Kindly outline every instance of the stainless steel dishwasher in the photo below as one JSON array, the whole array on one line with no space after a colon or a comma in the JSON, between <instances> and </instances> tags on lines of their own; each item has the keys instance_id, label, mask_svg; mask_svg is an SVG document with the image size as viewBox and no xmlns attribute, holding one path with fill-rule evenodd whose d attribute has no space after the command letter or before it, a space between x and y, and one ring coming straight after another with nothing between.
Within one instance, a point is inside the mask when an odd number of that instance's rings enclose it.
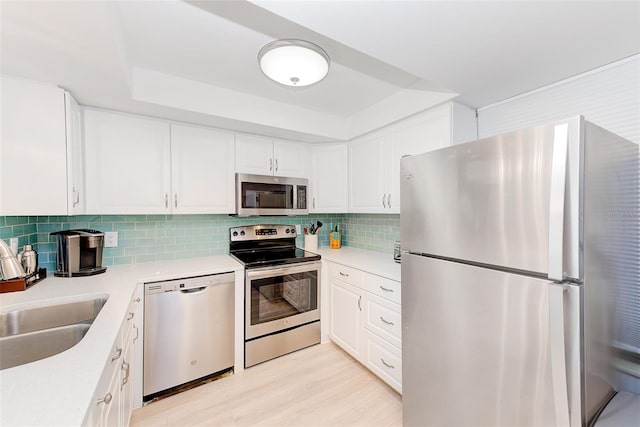
<instances>
[{"instance_id":1,"label":"stainless steel dishwasher","mask_svg":"<svg viewBox=\"0 0 640 427\"><path fill-rule=\"evenodd\" d=\"M174 391L178 387L233 367L234 359L234 295L235 273L227 273L174 280L145 283L144 326L144 370L143 391L144 401L148 401L166 392Z\"/></svg>"}]
</instances>

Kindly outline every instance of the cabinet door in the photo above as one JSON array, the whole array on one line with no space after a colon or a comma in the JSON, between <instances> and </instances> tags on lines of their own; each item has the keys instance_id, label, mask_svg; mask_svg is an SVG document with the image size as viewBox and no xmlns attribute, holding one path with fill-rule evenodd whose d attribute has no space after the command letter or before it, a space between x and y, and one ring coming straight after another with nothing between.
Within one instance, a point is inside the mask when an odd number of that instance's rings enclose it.
<instances>
[{"instance_id":1,"label":"cabinet door","mask_svg":"<svg viewBox=\"0 0 640 427\"><path fill-rule=\"evenodd\" d=\"M236 134L236 171L240 173L244 173L264 175L273 175L274 171L273 144L273 140L269 138L243 134Z\"/></svg>"},{"instance_id":2,"label":"cabinet door","mask_svg":"<svg viewBox=\"0 0 640 427\"><path fill-rule=\"evenodd\" d=\"M64 91L57 87L47 84L3 76L0 82L2 89L0 93L1 104L0 129L0 215L67 215L67 162L66 155Z\"/></svg>"},{"instance_id":3,"label":"cabinet door","mask_svg":"<svg viewBox=\"0 0 640 427\"><path fill-rule=\"evenodd\" d=\"M387 162L384 161L384 139L382 135L373 137L355 140L350 143L349 159L350 189L349 196L350 212L357 213L386 213L388 209L386 203L386 193L385 178Z\"/></svg>"},{"instance_id":4,"label":"cabinet door","mask_svg":"<svg viewBox=\"0 0 640 427\"><path fill-rule=\"evenodd\" d=\"M450 121L449 106L430 113L416 120L412 120L405 125L394 130L391 137L387 156L391 162L388 170L390 171L388 197L387 201L391 208L391 213L400 213L400 159L405 156L418 154L442 148L450 145Z\"/></svg>"},{"instance_id":5,"label":"cabinet door","mask_svg":"<svg viewBox=\"0 0 640 427\"><path fill-rule=\"evenodd\" d=\"M362 342L363 338L362 311L363 303L361 290L355 287L331 277L330 282L331 293L330 312L330 336L333 341L358 360L360 360L362 355Z\"/></svg>"},{"instance_id":6,"label":"cabinet door","mask_svg":"<svg viewBox=\"0 0 640 427\"><path fill-rule=\"evenodd\" d=\"M321 213L343 213L348 211L348 146L345 142L344 144L319 144L311 147L311 153L310 157L312 160L310 185L311 189L311 199L309 203L310 212Z\"/></svg>"},{"instance_id":7,"label":"cabinet door","mask_svg":"<svg viewBox=\"0 0 640 427\"><path fill-rule=\"evenodd\" d=\"M67 176L68 186L67 193L68 207L67 207L69 215L77 215L85 212L85 201L86 197L84 179L84 158L82 136L82 110L76 101L69 93L65 92L66 126L67 167Z\"/></svg>"},{"instance_id":8,"label":"cabinet door","mask_svg":"<svg viewBox=\"0 0 640 427\"><path fill-rule=\"evenodd\" d=\"M274 175L280 176L304 178L308 177L309 149L309 145L302 143L276 140L274 143L273 155L274 159Z\"/></svg>"},{"instance_id":9,"label":"cabinet door","mask_svg":"<svg viewBox=\"0 0 640 427\"><path fill-rule=\"evenodd\" d=\"M127 340L124 344L124 348L122 360L120 367L120 380L119 385L120 391L120 427L128 427L129 425L132 409L131 367L132 367L134 347L131 343L133 337L129 336Z\"/></svg>"},{"instance_id":10,"label":"cabinet door","mask_svg":"<svg viewBox=\"0 0 640 427\"><path fill-rule=\"evenodd\" d=\"M169 125L165 122L120 114L91 110L85 110L85 132L87 212L98 214L118 213L141 214L170 213L170 146Z\"/></svg>"},{"instance_id":11,"label":"cabinet door","mask_svg":"<svg viewBox=\"0 0 640 427\"><path fill-rule=\"evenodd\" d=\"M173 213L189 214L194 213L235 213L234 188L234 134L204 128L171 124L171 133L172 201Z\"/></svg>"},{"instance_id":12,"label":"cabinet door","mask_svg":"<svg viewBox=\"0 0 640 427\"><path fill-rule=\"evenodd\" d=\"M144 314L143 310L144 284L138 284L131 303L131 310L134 314L133 320L131 344L132 346L130 360L131 358L130 376L132 399L132 408L134 409L142 407L143 383L143 348Z\"/></svg>"}]
</instances>

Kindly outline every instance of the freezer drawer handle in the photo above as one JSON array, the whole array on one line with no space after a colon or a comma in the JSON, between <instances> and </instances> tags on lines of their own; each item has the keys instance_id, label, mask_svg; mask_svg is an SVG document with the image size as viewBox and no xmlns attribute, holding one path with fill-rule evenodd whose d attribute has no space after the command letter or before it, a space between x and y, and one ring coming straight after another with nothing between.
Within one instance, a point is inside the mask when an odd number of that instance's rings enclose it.
<instances>
[{"instance_id":1,"label":"freezer drawer handle","mask_svg":"<svg viewBox=\"0 0 640 427\"><path fill-rule=\"evenodd\" d=\"M345 277L349 277L349 274L347 273L343 273L341 270L339 273L340 275Z\"/></svg>"},{"instance_id":2,"label":"freezer drawer handle","mask_svg":"<svg viewBox=\"0 0 640 427\"><path fill-rule=\"evenodd\" d=\"M549 328L550 332L549 341L552 383L557 426L570 426L567 375L565 353L564 308L564 298L565 286L552 284L549 287Z\"/></svg>"},{"instance_id":3,"label":"freezer drawer handle","mask_svg":"<svg viewBox=\"0 0 640 427\"><path fill-rule=\"evenodd\" d=\"M394 292L394 290L389 288L384 287L381 285L379 285L380 289L386 292Z\"/></svg>"},{"instance_id":4,"label":"freezer drawer handle","mask_svg":"<svg viewBox=\"0 0 640 427\"><path fill-rule=\"evenodd\" d=\"M380 320L384 323L388 325L394 326L394 322L391 322L386 320L381 316L380 315Z\"/></svg>"},{"instance_id":5,"label":"freezer drawer handle","mask_svg":"<svg viewBox=\"0 0 640 427\"><path fill-rule=\"evenodd\" d=\"M382 357L381 359L380 359L384 366L389 367L387 368L395 369L395 366L387 363Z\"/></svg>"},{"instance_id":6,"label":"freezer drawer handle","mask_svg":"<svg viewBox=\"0 0 640 427\"><path fill-rule=\"evenodd\" d=\"M361 304L361 302L362 296L359 296L358 301L358 307L360 311L362 311Z\"/></svg>"}]
</instances>

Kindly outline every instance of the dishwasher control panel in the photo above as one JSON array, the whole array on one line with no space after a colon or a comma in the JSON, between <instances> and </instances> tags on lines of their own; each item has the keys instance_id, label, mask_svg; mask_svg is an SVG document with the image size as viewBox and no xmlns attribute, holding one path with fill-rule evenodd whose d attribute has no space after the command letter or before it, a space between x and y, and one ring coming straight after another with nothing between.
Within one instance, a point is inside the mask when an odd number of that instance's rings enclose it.
<instances>
[{"instance_id":1,"label":"dishwasher control panel","mask_svg":"<svg viewBox=\"0 0 640 427\"><path fill-rule=\"evenodd\" d=\"M234 282L235 278L234 273L224 273L222 274L210 275L193 277L171 280L146 283L145 286L145 293L146 295L169 292L180 291L193 291L222 283Z\"/></svg>"}]
</instances>

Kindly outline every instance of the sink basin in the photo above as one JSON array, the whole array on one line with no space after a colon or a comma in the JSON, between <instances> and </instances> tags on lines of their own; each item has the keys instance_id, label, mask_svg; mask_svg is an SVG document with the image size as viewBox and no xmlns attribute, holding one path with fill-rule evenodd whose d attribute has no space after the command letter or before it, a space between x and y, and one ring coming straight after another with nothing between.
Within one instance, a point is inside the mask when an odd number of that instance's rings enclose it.
<instances>
[{"instance_id":1,"label":"sink basin","mask_svg":"<svg viewBox=\"0 0 640 427\"><path fill-rule=\"evenodd\" d=\"M0 370L17 366L46 358L62 352L72 347L82 340L97 315L107 301L107 297L12 311L0 315Z\"/></svg>"},{"instance_id":2,"label":"sink basin","mask_svg":"<svg viewBox=\"0 0 640 427\"><path fill-rule=\"evenodd\" d=\"M0 315L0 337L4 337L57 327L81 323L91 324L102 308L107 301L106 297L46 306L11 311Z\"/></svg>"},{"instance_id":3,"label":"sink basin","mask_svg":"<svg viewBox=\"0 0 640 427\"><path fill-rule=\"evenodd\" d=\"M84 336L87 332L90 326L89 324L76 324L11 336L0 338L0 370L10 368L46 358L62 352L76 345Z\"/></svg>"}]
</instances>

